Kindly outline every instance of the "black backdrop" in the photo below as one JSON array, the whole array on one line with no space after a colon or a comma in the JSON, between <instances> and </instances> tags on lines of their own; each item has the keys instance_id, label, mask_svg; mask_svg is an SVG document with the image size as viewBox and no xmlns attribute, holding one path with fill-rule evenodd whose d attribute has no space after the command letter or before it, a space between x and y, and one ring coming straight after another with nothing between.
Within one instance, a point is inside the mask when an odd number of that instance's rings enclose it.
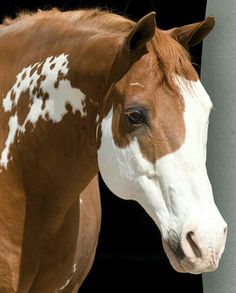
<instances>
[{"instance_id":1,"label":"black backdrop","mask_svg":"<svg viewBox=\"0 0 236 293\"><path fill-rule=\"evenodd\" d=\"M160 292L184 292L199 293L203 292L202 285L202 280L200 275L196 276L188 274L180 274L175 272L171 267L163 251L160 237L160 233L152 221L136 203L122 200L116 197L109 191L100 179L102 206L103 211L101 232L95 261L92 269L88 277L82 286L80 292L82 293L95 292L107 292L111 293L120 292L124 293L129 292L141 292L145 293ZM97 7L106 8L120 14L125 14L136 20L152 10L157 11L157 25L163 29L167 29L172 27L199 21L205 17L206 0L113 0L102 1L100 0L61 0L45 1L35 0L30 3L23 0L14 1L14 0L0 2L0 13L1 19L6 16L15 16L15 14L23 9L34 10L38 8L43 9L47 9L53 7L58 7L65 10L70 9L89 7ZM200 71L201 49L201 45L192 49L191 53L193 57L193 61L198 64L197 70Z\"/></svg>"}]
</instances>

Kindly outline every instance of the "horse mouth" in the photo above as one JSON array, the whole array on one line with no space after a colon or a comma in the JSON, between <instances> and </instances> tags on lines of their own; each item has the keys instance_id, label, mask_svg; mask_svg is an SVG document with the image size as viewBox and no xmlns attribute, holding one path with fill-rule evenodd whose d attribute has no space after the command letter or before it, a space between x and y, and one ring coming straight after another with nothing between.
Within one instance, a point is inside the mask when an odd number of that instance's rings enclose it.
<instances>
[{"instance_id":1,"label":"horse mouth","mask_svg":"<svg viewBox=\"0 0 236 293\"><path fill-rule=\"evenodd\" d=\"M216 270L218 266L219 260L220 257L218 257L213 261L209 261L202 262L201 258L198 258L197 261L193 262L187 257L178 257L173 251L167 240L162 240L164 250L168 258L170 263L175 270L180 273L200 274L204 272L210 272Z\"/></svg>"}]
</instances>

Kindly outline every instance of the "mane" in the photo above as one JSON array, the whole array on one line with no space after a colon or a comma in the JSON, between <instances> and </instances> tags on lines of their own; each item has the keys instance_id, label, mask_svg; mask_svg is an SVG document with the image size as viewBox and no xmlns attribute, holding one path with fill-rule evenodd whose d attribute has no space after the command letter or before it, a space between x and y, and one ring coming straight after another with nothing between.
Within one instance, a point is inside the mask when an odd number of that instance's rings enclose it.
<instances>
[{"instance_id":1,"label":"mane","mask_svg":"<svg viewBox=\"0 0 236 293\"><path fill-rule=\"evenodd\" d=\"M35 12L27 11L23 11L17 14L16 18L5 17L3 21L2 26L10 26L13 24L19 23L20 21L29 19L36 20L44 18L44 19L57 18L62 18L67 20L75 25L83 24L84 25L89 24L89 28L93 27L97 29L102 29L106 31L113 32L127 32L132 29L135 24L135 22L127 18L127 17L115 14L107 10L102 10L97 8L93 9L87 9L75 10L63 12L57 8L54 8L49 10L40 10L40 9Z\"/></svg>"},{"instance_id":2,"label":"mane","mask_svg":"<svg viewBox=\"0 0 236 293\"><path fill-rule=\"evenodd\" d=\"M193 80L197 79L197 74L193 68L191 61L191 57L188 51L183 48L178 42L173 39L164 31L157 29L154 37L151 42L152 48L155 53L157 57L157 65L163 75L163 81L166 86L171 89L175 91L176 87L174 77L175 79L175 75L182 76L187 80Z\"/></svg>"},{"instance_id":3,"label":"mane","mask_svg":"<svg viewBox=\"0 0 236 293\"><path fill-rule=\"evenodd\" d=\"M96 9L87 9L75 10L63 12L56 8L48 10L39 10L35 12L24 11L20 13L14 18L5 17L5 18L1 27L10 27L17 24L20 26L22 21L29 19L35 21L42 19L62 19L76 26L81 26L106 32L117 33L127 33L132 29L135 24L135 22L124 16L118 15L106 10ZM173 73L183 76L187 79L196 78L196 74L191 65L191 59L189 53L184 48L161 29L157 28L155 35L151 42L151 46L157 58L156 64L163 74L163 82L171 89L175 88L173 78Z\"/></svg>"}]
</instances>

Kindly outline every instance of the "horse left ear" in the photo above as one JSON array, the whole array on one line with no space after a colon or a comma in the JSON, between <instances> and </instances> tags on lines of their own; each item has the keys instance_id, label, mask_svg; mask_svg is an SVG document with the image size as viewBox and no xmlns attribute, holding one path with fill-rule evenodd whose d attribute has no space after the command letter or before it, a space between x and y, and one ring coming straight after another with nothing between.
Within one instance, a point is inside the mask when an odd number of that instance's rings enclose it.
<instances>
[{"instance_id":1,"label":"horse left ear","mask_svg":"<svg viewBox=\"0 0 236 293\"><path fill-rule=\"evenodd\" d=\"M125 46L128 51L132 51L139 48L143 47L147 42L151 40L155 33L156 26L155 17L156 13L155 12L151 12L143 17L135 24L133 28L129 33L125 40Z\"/></svg>"},{"instance_id":2,"label":"horse left ear","mask_svg":"<svg viewBox=\"0 0 236 293\"><path fill-rule=\"evenodd\" d=\"M188 48L196 45L202 41L209 33L213 28L215 24L215 20L213 16L211 16L200 22L180 27L174 28L166 32L169 34L176 40L186 48Z\"/></svg>"}]
</instances>

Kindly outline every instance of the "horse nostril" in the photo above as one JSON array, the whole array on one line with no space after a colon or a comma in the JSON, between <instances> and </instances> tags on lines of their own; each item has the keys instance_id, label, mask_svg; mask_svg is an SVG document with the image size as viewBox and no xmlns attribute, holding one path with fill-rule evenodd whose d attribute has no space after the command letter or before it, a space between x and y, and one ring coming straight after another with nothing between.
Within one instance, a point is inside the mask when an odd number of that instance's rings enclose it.
<instances>
[{"instance_id":1,"label":"horse nostril","mask_svg":"<svg viewBox=\"0 0 236 293\"><path fill-rule=\"evenodd\" d=\"M194 239L194 234L195 236L194 232L191 231L186 234L186 238L190 246L196 257L200 257L202 256L201 252L199 248L195 242Z\"/></svg>"},{"instance_id":2,"label":"horse nostril","mask_svg":"<svg viewBox=\"0 0 236 293\"><path fill-rule=\"evenodd\" d=\"M225 227L224 230L224 234L228 233L227 232L227 227Z\"/></svg>"}]
</instances>

